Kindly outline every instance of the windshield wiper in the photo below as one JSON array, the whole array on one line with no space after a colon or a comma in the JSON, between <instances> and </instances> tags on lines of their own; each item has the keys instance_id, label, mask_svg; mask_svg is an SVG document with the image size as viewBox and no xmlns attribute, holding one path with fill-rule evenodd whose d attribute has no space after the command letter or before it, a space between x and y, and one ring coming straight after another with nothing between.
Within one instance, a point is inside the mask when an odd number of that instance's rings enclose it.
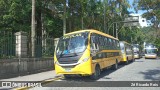
<instances>
[{"instance_id":1,"label":"windshield wiper","mask_svg":"<svg viewBox=\"0 0 160 90\"><path fill-rule=\"evenodd\" d=\"M74 49L74 56L78 56L76 52L75 51Z\"/></svg>"},{"instance_id":2,"label":"windshield wiper","mask_svg":"<svg viewBox=\"0 0 160 90\"><path fill-rule=\"evenodd\" d=\"M64 52L62 51L59 56L58 59L60 58L65 54L61 54Z\"/></svg>"}]
</instances>

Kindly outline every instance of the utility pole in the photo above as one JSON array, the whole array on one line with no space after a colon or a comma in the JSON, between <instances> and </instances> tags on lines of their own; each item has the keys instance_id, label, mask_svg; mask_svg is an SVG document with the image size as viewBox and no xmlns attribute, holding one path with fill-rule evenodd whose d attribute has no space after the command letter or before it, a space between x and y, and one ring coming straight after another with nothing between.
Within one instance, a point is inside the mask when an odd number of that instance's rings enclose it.
<instances>
[{"instance_id":1,"label":"utility pole","mask_svg":"<svg viewBox=\"0 0 160 90\"><path fill-rule=\"evenodd\" d=\"M32 57L36 56L35 55L35 0L32 0L32 16L31 29L31 45L32 49L31 47L32 51L31 49L32 53Z\"/></svg>"},{"instance_id":2,"label":"utility pole","mask_svg":"<svg viewBox=\"0 0 160 90\"><path fill-rule=\"evenodd\" d=\"M117 22L116 25L116 37L118 40L118 33Z\"/></svg>"},{"instance_id":3,"label":"utility pole","mask_svg":"<svg viewBox=\"0 0 160 90\"><path fill-rule=\"evenodd\" d=\"M115 33L114 30L114 22L113 25L113 38L115 36L114 33Z\"/></svg>"},{"instance_id":4,"label":"utility pole","mask_svg":"<svg viewBox=\"0 0 160 90\"><path fill-rule=\"evenodd\" d=\"M130 25L129 29L132 31L132 27ZM131 34L131 43L133 42L132 38L133 39Z\"/></svg>"},{"instance_id":5,"label":"utility pole","mask_svg":"<svg viewBox=\"0 0 160 90\"><path fill-rule=\"evenodd\" d=\"M106 1L108 0L103 0L104 6L104 32L107 33L108 33L106 29Z\"/></svg>"},{"instance_id":6,"label":"utility pole","mask_svg":"<svg viewBox=\"0 0 160 90\"><path fill-rule=\"evenodd\" d=\"M63 17L63 36L66 32L66 0L64 2L64 4Z\"/></svg>"}]
</instances>

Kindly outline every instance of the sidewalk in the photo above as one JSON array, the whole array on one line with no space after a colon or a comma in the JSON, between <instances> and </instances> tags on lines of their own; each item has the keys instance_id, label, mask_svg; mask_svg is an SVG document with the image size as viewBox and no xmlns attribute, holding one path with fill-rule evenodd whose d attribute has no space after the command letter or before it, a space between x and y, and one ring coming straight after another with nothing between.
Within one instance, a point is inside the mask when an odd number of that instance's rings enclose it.
<instances>
[{"instance_id":1,"label":"sidewalk","mask_svg":"<svg viewBox=\"0 0 160 90\"><path fill-rule=\"evenodd\" d=\"M57 75L56 75L54 70L50 70L52 71L48 71L34 74L23 76L16 77L7 79L1 79L0 81L41 81L55 78Z\"/></svg>"}]
</instances>

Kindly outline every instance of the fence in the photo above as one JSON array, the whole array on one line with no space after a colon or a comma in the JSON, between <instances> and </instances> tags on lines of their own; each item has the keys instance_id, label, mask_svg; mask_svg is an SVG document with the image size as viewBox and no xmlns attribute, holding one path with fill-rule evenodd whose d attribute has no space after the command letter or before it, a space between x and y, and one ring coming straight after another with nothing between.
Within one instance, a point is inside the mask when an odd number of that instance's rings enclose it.
<instances>
[{"instance_id":1,"label":"fence","mask_svg":"<svg viewBox=\"0 0 160 90\"><path fill-rule=\"evenodd\" d=\"M36 41L35 45L36 43L35 48L36 46L35 51L36 51L35 54L36 57L53 57L54 53L54 47L55 49L54 42L54 38L50 37L42 37L44 38L40 37L36 37Z\"/></svg>"},{"instance_id":2,"label":"fence","mask_svg":"<svg viewBox=\"0 0 160 90\"><path fill-rule=\"evenodd\" d=\"M13 33L11 32L4 31L0 31L0 58L11 58L15 57L15 37Z\"/></svg>"},{"instance_id":3,"label":"fence","mask_svg":"<svg viewBox=\"0 0 160 90\"><path fill-rule=\"evenodd\" d=\"M18 49L19 51L21 47L23 52L23 53L25 52L28 54L24 57L26 58L27 56L28 58L31 57L31 42L30 42L31 40L29 36L28 35L27 33L26 35L27 39L26 40L26 51L24 47L23 49L22 46L24 46L24 44L22 44L18 46L15 46L18 44L16 43L19 39L19 37L17 38L15 34L15 33L8 31L0 31L0 59L9 58L17 58L17 51ZM54 38L52 37L46 36L48 37L36 37L35 40L36 41L35 44L35 57L33 58L49 57L53 57L54 53L54 47L55 49L54 42ZM20 43L23 43L21 42L25 40L21 40ZM16 49L17 48L18 48L17 50Z\"/></svg>"},{"instance_id":4,"label":"fence","mask_svg":"<svg viewBox=\"0 0 160 90\"><path fill-rule=\"evenodd\" d=\"M53 58L55 45L54 47L54 38L52 37L46 36L48 37L36 37L35 40L35 57L31 57L31 40L28 34L24 32L19 32L15 33L8 31L0 31L0 79L2 79L16 76L39 72L43 71L52 70L54 69L54 62Z\"/></svg>"}]
</instances>

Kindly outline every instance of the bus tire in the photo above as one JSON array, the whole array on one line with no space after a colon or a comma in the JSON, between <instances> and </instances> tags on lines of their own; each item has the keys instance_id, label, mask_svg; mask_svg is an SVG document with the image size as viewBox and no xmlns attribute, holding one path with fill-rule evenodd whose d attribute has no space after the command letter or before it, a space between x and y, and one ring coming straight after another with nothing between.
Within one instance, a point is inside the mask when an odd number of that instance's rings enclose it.
<instances>
[{"instance_id":1,"label":"bus tire","mask_svg":"<svg viewBox=\"0 0 160 90\"><path fill-rule=\"evenodd\" d=\"M158 57L157 55L155 59L158 59Z\"/></svg>"},{"instance_id":2,"label":"bus tire","mask_svg":"<svg viewBox=\"0 0 160 90\"><path fill-rule=\"evenodd\" d=\"M118 68L118 60L116 60L116 62L112 67L113 70L117 70Z\"/></svg>"},{"instance_id":3,"label":"bus tire","mask_svg":"<svg viewBox=\"0 0 160 90\"><path fill-rule=\"evenodd\" d=\"M96 64L95 71L91 76L91 79L96 80L99 78L101 72L100 67L101 66L97 65Z\"/></svg>"},{"instance_id":4,"label":"bus tire","mask_svg":"<svg viewBox=\"0 0 160 90\"><path fill-rule=\"evenodd\" d=\"M135 58L134 57L132 61L135 62Z\"/></svg>"},{"instance_id":5,"label":"bus tire","mask_svg":"<svg viewBox=\"0 0 160 90\"><path fill-rule=\"evenodd\" d=\"M63 75L65 79L67 79L71 77L70 75L66 74Z\"/></svg>"},{"instance_id":6,"label":"bus tire","mask_svg":"<svg viewBox=\"0 0 160 90\"><path fill-rule=\"evenodd\" d=\"M128 58L125 63L125 65L128 65L129 63Z\"/></svg>"}]
</instances>

